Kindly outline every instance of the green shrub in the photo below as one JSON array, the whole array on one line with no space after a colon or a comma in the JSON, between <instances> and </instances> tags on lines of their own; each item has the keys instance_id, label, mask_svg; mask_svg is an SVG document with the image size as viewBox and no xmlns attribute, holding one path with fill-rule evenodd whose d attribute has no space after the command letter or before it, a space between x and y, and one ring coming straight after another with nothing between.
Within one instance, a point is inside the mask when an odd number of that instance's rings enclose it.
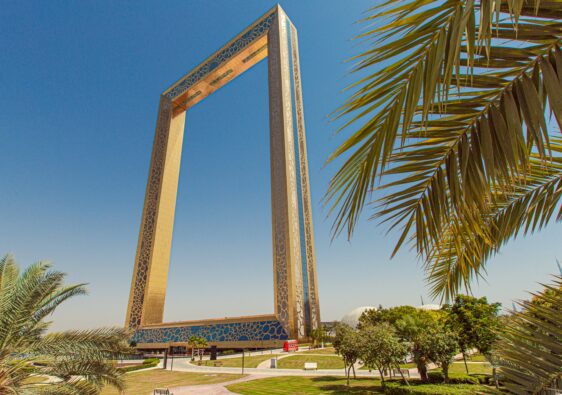
<instances>
[{"instance_id":1,"label":"green shrub","mask_svg":"<svg viewBox=\"0 0 562 395\"><path fill-rule=\"evenodd\" d=\"M154 364L154 363L158 364L160 361L160 359L158 358L148 358L143 361L143 364Z\"/></svg>"},{"instance_id":2,"label":"green shrub","mask_svg":"<svg viewBox=\"0 0 562 395\"><path fill-rule=\"evenodd\" d=\"M494 385L493 379L493 376L488 374L471 374L471 377L477 378L480 384Z\"/></svg>"},{"instance_id":3,"label":"green shrub","mask_svg":"<svg viewBox=\"0 0 562 395\"><path fill-rule=\"evenodd\" d=\"M409 386L399 382L393 381L387 383L384 393L388 395L473 395L478 393L491 394L499 394L501 393L491 388L478 385L464 384L413 384Z\"/></svg>"},{"instance_id":4,"label":"green shrub","mask_svg":"<svg viewBox=\"0 0 562 395\"><path fill-rule=\"evenodd\" d=\"M456 373L455 374L449 373L449 384L479 384L480 382L478 378L471 375L462 374ZM430 383L443 383L445 379L442 372L428 372L428 376Z\"/></svg>"},{"instance_id":5,"label":"green shrub","mask_svg":"<svg viewBox=\"0 0 562 395\"><path fill-rule=\"evenodd\" d=\"M236 350L226 350L221 352L221 355L225 356L227 355L231 355L236 353Z\"/></svg>"}]
</instances>

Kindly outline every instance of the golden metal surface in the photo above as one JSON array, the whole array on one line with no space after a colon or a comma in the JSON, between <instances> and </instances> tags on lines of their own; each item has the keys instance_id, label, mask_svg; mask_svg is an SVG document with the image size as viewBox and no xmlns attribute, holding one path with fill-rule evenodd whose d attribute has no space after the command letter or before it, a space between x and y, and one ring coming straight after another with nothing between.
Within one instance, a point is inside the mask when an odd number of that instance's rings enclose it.
<instances>
[{"instance_id":1,"label":"golden metal surface","mask_svg":"<svg viewBox=\"0 0 562 395\"><path fill-rule=\"evenodd\" d=\"M134 329L205 325L238 322L254 322L260 320L278 320L291 338L305 339L308 335L307 330L317 328L320 323L311 211L299 61L296 30L279 5L273 9L275 17L265 34L258 32L256 39L223 61L192 84L180 89L181 85L192 73L183 78L162 94L153 148L125 326ZM162 323L169 265L186 110L260 61L268 56L269 105L270 119L270 148L274 293L274 315L251 316L169 323ZM225 48L234 43L253 27L272 15L271 11L227 44ZM303 275L307 278L309 301L305 301ZM265 344L260 342L229 342L235 344ZM280 340L272 340L265 343L278 344ZM153 349L159 343L150 343ZM304 232L302 245L300 232ZM194 70L202 70L203 65ZM179 92L175 96L169 92Z\"/></svg>"}]
</instances>

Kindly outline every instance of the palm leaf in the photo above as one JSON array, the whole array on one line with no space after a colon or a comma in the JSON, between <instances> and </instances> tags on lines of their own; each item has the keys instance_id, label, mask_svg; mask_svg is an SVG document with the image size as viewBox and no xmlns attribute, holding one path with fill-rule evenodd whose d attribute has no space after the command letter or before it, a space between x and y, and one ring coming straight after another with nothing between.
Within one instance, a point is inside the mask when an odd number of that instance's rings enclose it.
<instances>
[{"instance_id":1,"label":"palm leaf","mask_svg":"<svg viewBox=\"0 0 562 395\"><path fill-rule=\"evenodd\" d=\"M64 286L64 273L51 270L51 263L41 262L31 265L21 273L12 255L0 259L0 393L37 394L99 394L104 385L108 384L123 389L122 372L116 370L111 361L121 357L131 351L127 344L129 335L123 328L108 328L45 334L50 324L44 319L62 303L72 297L86 293L83 284ZM38 376L58 377L59 381L44 383L29 382L29 377Z\"/></svg>"},{"instance_id":2,"label":"palm leaf","mask_svg":"<svg viewBox=\"0 0 562 395\"><path fill-rule=\"evenodd\" d=\"M345 158L345 162L333 178L325 198L337 212L333 228L334 236L345 229L351 235L363 208L373 190L384 190L385 196L378 200L373 218L379 218L393 229L402 229L394 253L406 242L413 242L419 254L426 259L434 254L434 247L449 229L450 218L463 222L462 229L489 242L478 213L486 210L498 189L506 190L525 175L532 155L547 162L551 151L547 115L550 109L558 123L562 122L562 53L560 49L562 30L559 21L550 19L562 13L562 2L508 1L482 1L476 4L468 0L433 1L390 2L374 9L367 20L376 26L361 36L372 41L371 47L358 57L357 71L375 70L354 85L355 91L337 113L336 117L350 117L343 129L359 124L357 132L350 136L329 159ZM471 268L458 261L455 269L466 280Z\"/></svg>"},{"instance_id":3,"label":"palm leaf","mask_svg":"<svg viewBox=\"0 0 562 395\"><path fill-rule=\"evenodd\" d=\"M523 308L522 312L513 315L500 335L500 339L496 347L496 354L499 359L500 373L503 377L502 381L509 392L516 394L545 394L558 393L562 388L562 277L557 276L553 285L545 286L545 290L535 295L532 301L526 301L519 303Z\"/></svg>"},{"instance_id":4,"label":"palm leaf","mask_svg":"<svg viewBox=\"0 0 562 395\"><path fill-rule=\"evenodd\" d=\"M470 288L471 279L481 274L485 263L504 244L521 233L526 234L542 229L554 216L558 221L562 216L560 201L562 194L562 138L554 138L551 143L552 158L548 161L541 160L538 156L531 157L527 171L507 189L497 189L484 211L478 211L469 219L451 216L438 242L432 244L426 264L428 281L432 287L433 295L450 299L463 287ZM478 224L476 232L466 227L469 223Z\"/></svg>"}]
</instances>

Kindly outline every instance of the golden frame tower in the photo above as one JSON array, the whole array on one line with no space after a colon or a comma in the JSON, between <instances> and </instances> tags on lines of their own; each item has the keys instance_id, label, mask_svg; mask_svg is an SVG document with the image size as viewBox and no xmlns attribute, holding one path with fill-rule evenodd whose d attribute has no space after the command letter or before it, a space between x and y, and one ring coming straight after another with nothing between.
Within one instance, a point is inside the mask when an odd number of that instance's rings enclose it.
<instances>
[{"instance_id":1,"label":"golden frame tower","mask_svg":"<svg viewBox=\"0 0 562 395\"><path fill-rule=\"evenodd\" d=\"M160 348L164 345L180 345L186 343L188 337L195 334L207 338L209 344L227 347L277 345L288 338L304 339L320 325L320 317L307 159L299 60L297 31L281 7L277 5L218 51L164 92L161 97L138 242L125 326L136 331L134 338L140 348ZM270 144L274 291L274 314L198 321L163 323L163 317L175 211L186 110L267 57L268 61Z\"/></svg>"}]
</instances>

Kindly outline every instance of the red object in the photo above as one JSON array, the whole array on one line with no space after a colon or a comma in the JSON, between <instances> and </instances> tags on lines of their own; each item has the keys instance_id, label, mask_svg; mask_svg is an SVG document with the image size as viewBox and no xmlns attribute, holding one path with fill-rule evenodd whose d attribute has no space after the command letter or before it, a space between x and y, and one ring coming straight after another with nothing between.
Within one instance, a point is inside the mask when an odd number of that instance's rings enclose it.
<instances>
[{"instance_id":1,"label":"red object","mask_svg":"<svg viewBox=\"0 0 562 395\"><path fill-rule=\"evenodd\" d=\"M285 352L298 351L298 341L296 340L289 340L284 342L283 349Z\"/></svg>"}]
</instances>

